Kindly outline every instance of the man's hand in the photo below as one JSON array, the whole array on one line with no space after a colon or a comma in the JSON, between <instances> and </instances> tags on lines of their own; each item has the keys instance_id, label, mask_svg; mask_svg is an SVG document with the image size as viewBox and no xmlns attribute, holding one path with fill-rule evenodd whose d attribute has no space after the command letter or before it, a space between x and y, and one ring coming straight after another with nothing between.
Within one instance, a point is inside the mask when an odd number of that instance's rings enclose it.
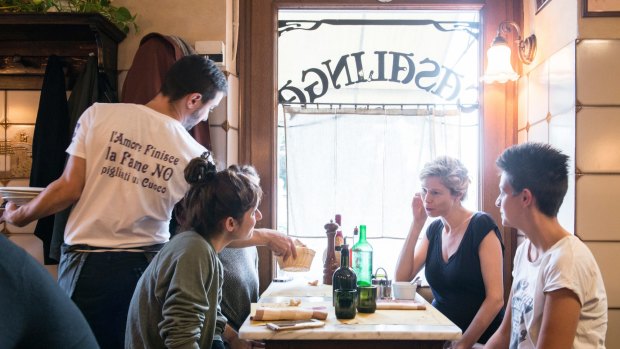
<instances>
[{"instance_id":1,"label":"man's hand","mask_svg":"<svg viewBox=\"0 0 620 349\"><path fill-rule=\"evenodd\" d=\"M262 234L265 234L266 242L266 246L277 256L282 256L285 262L289 257L296 258L297 254L296 248L293 239L282 233L275 230L265 229L256 229L257 231L260 230Z\"/></svg>"},{"instance_id":2,"label":"man's hand","mask_svg":"<svg viewBox=\"0 0 620 349\"><path fill-rule=\"evenodd\" d=\"M2 222L6 222L13 225L20 227L26 225L21 223L18 219L16 219L17 214L16 212L19 208L16 204L10 201L5 204L4 210L1 217L0 218L0 223Z\"/></svg>"},{"instance_id":3,"label":"man's hand","mask_svg":"<svg viewBox=\"0 0 620 349\"><path fill-rule=\"evenodd\" d=\"M297 258L297 252L293 239L282 233L275 230L263 228L254 228L251 239L241 240L234 240L226 247L235 248L241 248L253 246L266 246L277 256L282 256L285 261L290 257Z\"/></svg>"}]
</instances>

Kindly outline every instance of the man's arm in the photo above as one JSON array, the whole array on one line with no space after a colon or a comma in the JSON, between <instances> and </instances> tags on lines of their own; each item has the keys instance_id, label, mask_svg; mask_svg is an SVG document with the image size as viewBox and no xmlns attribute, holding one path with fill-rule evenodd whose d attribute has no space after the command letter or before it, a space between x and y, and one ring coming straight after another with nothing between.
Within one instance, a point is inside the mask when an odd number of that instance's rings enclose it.
<instances>
[{"instance_id":1,"label":"man's arm","mask_svg":"<svg viewBox=\"0 0 620 349\"><path fill-rule=\"evenodd\" d=\"M27 204L19 207L11 202L7 204L1 220L17 226L24 226L33 221L50 215L60 211L68 207L80 198L85 182L85 169L86 163L85 159L71 155L61 177L51 183L35 198Z\"/></svg>"},{"instance_id":2,"label":"man's arm","mask_svg":"<svg viewBox=\"0 0 620 349\"><path fill-rule=\"evenodd\" d=\"M228 245L229 248L241 248L255 246L266 246L277 256L282 256L286 260L291 256L294 258L298 257L293 239L282 233L275 230L262 228L255 228L251 238L246 240L235 240Z\"/></svg>"}]
</instances>

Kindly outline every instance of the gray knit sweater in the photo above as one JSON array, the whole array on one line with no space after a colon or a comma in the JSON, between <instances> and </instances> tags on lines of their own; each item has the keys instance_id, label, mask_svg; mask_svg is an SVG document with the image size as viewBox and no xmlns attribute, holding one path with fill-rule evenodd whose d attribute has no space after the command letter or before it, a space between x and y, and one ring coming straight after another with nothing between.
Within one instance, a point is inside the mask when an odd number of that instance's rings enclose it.
<instances>
[{"instance_id":1,"label":"gray knit sweater","mask_svg":"<svg viewBox=\"0 0 620 349\"><path fill-rule=\"evenodd\" d=\"M257 303L259 296L258 259L256 247L249 247L245 248L225 248L219 253L219 258L224 268L224 283L222 289L222 295L221 308L222 312L228 320L230 325L237 331L249 315L251 310L251 303Z\"/></svg>"},{"instance_id":2,"label":"gray knit sweater","mask_svg":"<svg viewBox=\"0 0 620 349\"><path fill-rule=\"evenodd\" d=\"M133 349L140 348L148 349L175 348L210 349L214 338L220 340L227 320L221 313L219 303L221 299L221 286L223 282L223 269L214 249L203 237L190 230L177 235L166 244L149 265L140 279L132 298L127 321L125 347Z\"/></svg>"}]
</instances>

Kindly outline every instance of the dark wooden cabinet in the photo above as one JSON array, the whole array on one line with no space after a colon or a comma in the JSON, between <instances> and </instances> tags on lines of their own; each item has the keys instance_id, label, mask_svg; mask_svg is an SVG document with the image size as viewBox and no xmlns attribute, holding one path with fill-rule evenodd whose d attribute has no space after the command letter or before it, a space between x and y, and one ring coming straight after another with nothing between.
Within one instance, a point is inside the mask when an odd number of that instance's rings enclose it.
<instances>
[{"instance_id":1,"label":"dark wooden cabinet","mask_svg":"<svg viewBox=\"0 0 620 349\"><path fill-rule=\"evenodd\" d=\"M67 89L71 89L77 76L84 66L89 56L94 54L97 58L99 69L107 74L113 86L117 86L117 46L126 36L123 32L100 14L62 13L28 14L16 13L0 13L0 89L7 89L40 90L47 60L50 55L55 55L61 57L65 64L67 81Z\"/></svg>"}]
</instances>

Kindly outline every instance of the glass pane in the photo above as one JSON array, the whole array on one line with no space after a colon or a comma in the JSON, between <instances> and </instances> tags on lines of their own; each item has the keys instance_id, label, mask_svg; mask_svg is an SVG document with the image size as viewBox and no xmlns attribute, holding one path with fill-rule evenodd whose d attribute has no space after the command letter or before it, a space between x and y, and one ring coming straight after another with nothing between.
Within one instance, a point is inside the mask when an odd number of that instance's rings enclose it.
<instances>
[{"instance_id":1,"label":"glass pane","mask_svg":"<svg viewBox=\"0 0 620 349\"><path fill-rule=\"evenodd\" d=\"M375 248L374 267L385 267L392 276L397 256L411 221L411 197L420 188L418 174L424 163L440 155L456 156L468 167L472 181L465 206L473 210L478 210L479 130L478 90L479 44L478 40L479 14L474 11L289 11L279 12L278 71L279 96L278 159L278 228L311 243L318 248L311 275L321 275L321 256L326 245L323 225L337 213L343 214L343 235L351 237L354 226L364 224L368 225L368 237Z\"/></svg>"}]
</instances>

